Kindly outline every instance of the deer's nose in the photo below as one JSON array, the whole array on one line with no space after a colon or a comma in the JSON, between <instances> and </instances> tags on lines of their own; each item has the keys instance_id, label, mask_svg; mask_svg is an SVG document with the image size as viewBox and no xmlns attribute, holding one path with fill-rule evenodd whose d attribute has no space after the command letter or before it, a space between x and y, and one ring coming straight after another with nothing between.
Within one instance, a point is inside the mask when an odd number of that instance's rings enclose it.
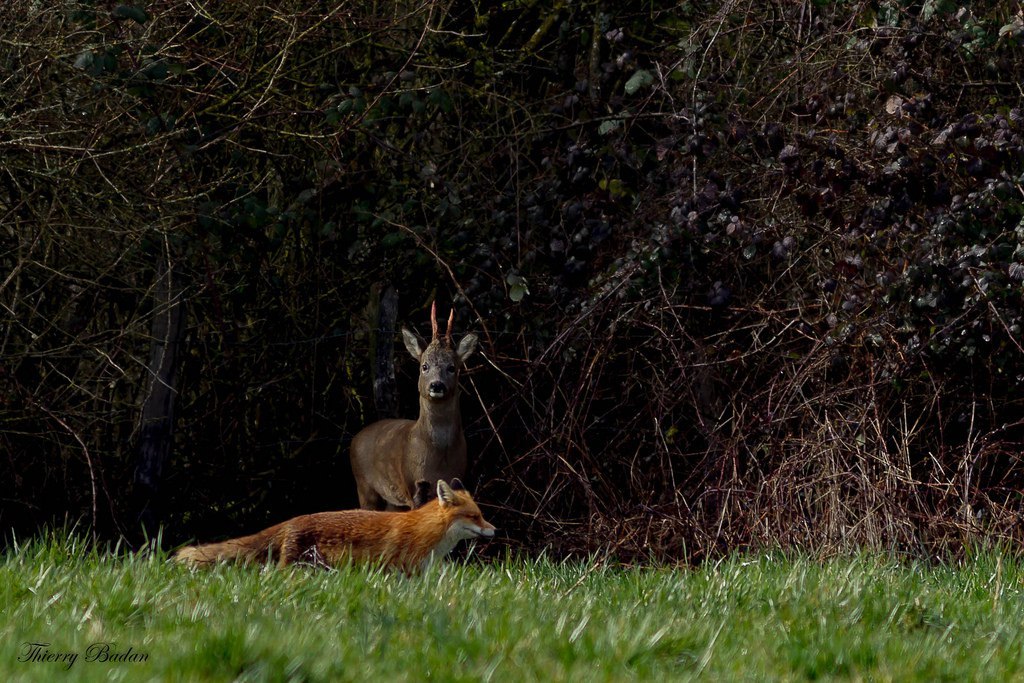
<instances>
[{"instance_id":1,"label":"deer's nose","mask_svg":"<svg viewBox=\"0 0 1024 683\"><path fill-rule=\"evenodd\" d=\"M429 395L433 398L442 398L445 396L447 389L446 385L440 381L433 381L428 386Z\"/></svg>"}]
</instances>

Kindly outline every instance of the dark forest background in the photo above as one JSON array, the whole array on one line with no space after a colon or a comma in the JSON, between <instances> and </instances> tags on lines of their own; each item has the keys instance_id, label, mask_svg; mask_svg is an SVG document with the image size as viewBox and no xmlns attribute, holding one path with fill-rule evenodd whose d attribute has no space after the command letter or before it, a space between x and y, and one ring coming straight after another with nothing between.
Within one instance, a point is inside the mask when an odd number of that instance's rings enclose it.
<instances>
[{"instance_id":1,"label":"dark forest background","mask_svg":"<svg viewBox=\"0 0 1024 683\"><path fill-rule=\"evenodd\" d=\"M1022 539L1024 323L1024 22L1017 2L753 0L722 2L475 0L142 3L13 1L5 9L0 46L0 524L8 541L58 523L136 544L163 523L165 545L251 531L297 514L356 505L346 451L353 433L382 414L416 415L415 366L393 336L394 323L427 332L430 301L456 309L456 336L475 330L482 342L463 379L462 408L473 466L470 483L508 546L561 553L606 551L625 559L697 560L739 548L779 546L825 552L869 546L936 554L986 540L1016 545ZM375 360L394 351L398 405L374 398Z\"/></svg>"}]
</instances>

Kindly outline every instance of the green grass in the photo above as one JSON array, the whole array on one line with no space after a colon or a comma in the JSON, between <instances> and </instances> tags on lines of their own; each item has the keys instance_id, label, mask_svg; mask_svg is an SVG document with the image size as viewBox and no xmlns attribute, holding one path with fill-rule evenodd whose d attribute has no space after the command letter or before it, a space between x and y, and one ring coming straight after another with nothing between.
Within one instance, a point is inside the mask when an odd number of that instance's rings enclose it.
<instances>
[{"instance_id":1,"label":"green grass","mask_svg":"<svg viewBox=\"0 0 1024 683\"><path fill-rule=\"evenodd\" d=\"M876 680L1004 680L1024 677L1024 564L995 553L982 553L955 566L932 566L869 555L820 562L780 556L740 556L695 570L604 567L594 563L560 563L512 558L492 565L448 563L415 578L359 567L335 571L224 566L196 572L167 562L166 558L96 553L79 540L34 541L0 557L0 680L201 680L205 681L528 680L556 681L685 680L702 676L715 680L871 679ZM61 662L22 662L26 642L46 642L50 653L78 653L78 659L69 669ZM92 643L110 643L110 651L148 655L146 662L87 662L84 657Z\"/></svg>"}]
</instances>

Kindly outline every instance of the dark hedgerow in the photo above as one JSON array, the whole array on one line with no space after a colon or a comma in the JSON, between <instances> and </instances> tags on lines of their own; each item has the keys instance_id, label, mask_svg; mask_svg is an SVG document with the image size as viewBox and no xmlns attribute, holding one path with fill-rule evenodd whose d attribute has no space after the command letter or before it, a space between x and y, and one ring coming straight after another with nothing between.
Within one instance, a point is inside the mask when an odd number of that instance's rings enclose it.
<instances>
[{"instance_id":1,"label":"dark hedgerow","mask_svg":"<svg viewBox=\"0 0 1024 683\"><path fill-rule=\"evenodd\" d=\"M574 553L606 549L623 557L700 558L739 547L781 545L823 551L866 545L939 552L981 539L1020 540L1024 281L1024 116L1020 92L1023 26L1014 3L750 3L742 5L541 2L365 5L283 2L272 8L123 5L15 3L0 54L7 80L0 94L0 273L0 400L2 464L10 488L0 508L1 523L23 534L65 514L86 519L99 535L139 538L139 519L163 521L167 541L232 534L305 512L355 504L346 448L351 435L374 418L370 354L375 347L378 297L390 284L399 290L399 319L421 327L431 300L455 303L457 328L479 331L483 352L471 368L462 402L476 491L514 544ZM172 431L153 430L154 363L174 346ZM398 357L399 412L414 414L413 369ZM185 321L173 341L163 322L177 310ZM167 454L141 466L140 453L163 442Z\"/></svg>"}]
</instances>

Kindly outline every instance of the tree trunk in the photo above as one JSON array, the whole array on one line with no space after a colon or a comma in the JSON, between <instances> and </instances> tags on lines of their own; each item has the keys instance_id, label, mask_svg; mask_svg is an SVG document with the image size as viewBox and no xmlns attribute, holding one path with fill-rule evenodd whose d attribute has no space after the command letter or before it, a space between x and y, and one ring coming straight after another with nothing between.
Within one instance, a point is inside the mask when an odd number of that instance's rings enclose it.
<instances>
[{"instance_id":1,"label":"tree trunk","mask_svg":"<svg viewBox=\"0 0 1024 683\"><path fill-rule=\"evenodd\" d=\"M393 286L388 285L380 295L377 311L377 321L373 346L373 379L374 401L378 419L391 418L397 415L397 399L394 358L394 342L396 335L396 329L398 296Z\"/></svg>"},{"instance_id":2,"label":"tree trunk","mask_svg":"<svg viewBox=\"0 0 1024 683\"><path fill-rule=\"evenodd\" d=\"M177 389L177 373L183 342L185 323L185 308L182 298L182 290L177 282L168 252L160 261L153 293L153 315L151 325L151 344L148 368L148 389L142 408L135 485L136 508L139 512L139 518L148 539L156 539L161 517L160 497L163 471L171 450Z\"/></svg>"}]
</instances>

